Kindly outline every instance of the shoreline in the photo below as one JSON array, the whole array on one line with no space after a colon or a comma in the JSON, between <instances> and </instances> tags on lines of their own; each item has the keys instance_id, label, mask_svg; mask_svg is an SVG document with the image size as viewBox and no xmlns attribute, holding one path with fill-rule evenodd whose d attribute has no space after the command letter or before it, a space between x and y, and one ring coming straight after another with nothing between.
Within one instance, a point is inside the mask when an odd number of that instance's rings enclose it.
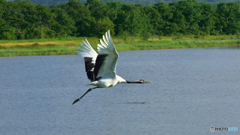
<instances>
[{"instance_id":1,"label":"shoreline","mask_svg":"<svg viewBox=\"0 0 240 135\"><path fill-rule=\"evenodd\" d=\"M192 36L186 37L188 36L178 37L163 37L159 39L157 38L153 38L146 41L142 41L136 38L129 39L128 41L125 41L120 38L113 38L114 43L116 48L118 52L128 51L141 50L148 50L171 49L176 49L195 48L218 47L236 46L240 46L240 40L238 36L203 36L200 38L193 38ZM0 57L24 56L50 55L74 55L78 49L76 48L83 39L86 39L83 37L79 38L61 40L57 39L35 40L26 41L28 40L20 41L22 40L16 41L0 41ZM99 42L99 38L93 38L89 37L91 38L87 38L90 43L95 50Z\"/></svg>"}]
</instances>

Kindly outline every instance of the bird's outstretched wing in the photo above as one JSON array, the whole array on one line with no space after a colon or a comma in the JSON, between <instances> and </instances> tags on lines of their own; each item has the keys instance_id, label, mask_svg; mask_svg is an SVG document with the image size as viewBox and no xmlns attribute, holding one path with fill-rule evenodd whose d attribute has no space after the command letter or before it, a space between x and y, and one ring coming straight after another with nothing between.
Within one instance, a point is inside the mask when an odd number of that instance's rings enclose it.
<instances>
[{"instance_id":1,"label":"bird's outstretched wing","mask_svg":"<svg viewBox=\"0 0 240 135\"><path fill-rule=\"evenodd\" d=\"M108 30L104 36L103 34L103 38L99 40L101 44L98 44L97 50L98 48L98 53L99 53L97 57L96 64L94 71L94 72L97 76L97 78L103 77L104 78L111 78L115 76L116 74L116 65L118 58L118 54L113 43L110 33L110 30Z\"/></svg>"},{"instance_id":2,"label":"bird's outstretched wing","mask_svg":"<svg viewBox=\"0 0 240 135\"><path fill-rule=\"evenodd\" d=\"M100 39L100 43L97 48L99 54L96 53L87 40L83 41L83 45L82 43L80 43L81 47L76 47L81 50L79 51L76 52L83 57L84 57L85 62L85 66L88 78L92 81L94 81L98 79L99 78L111 78L115 76L116 74L116 65L118 58L118 54L113 43L110 33L110 29L104 36L103 34L103 39Z\"/></svg>"},{"instance_id":3,"label":"bird's outstretched wing","mask_svg":"<svg viewBox=\"0 0 240 135\"><path fill-rule=\"evenodd\" d=\"M87 74L88 78L92 81L94 81L96 77L95 77L93 72L94 70L95 65L97 56L98 54L96 52L91 46L87 40L86 38L85 41L83 39L83 43L84 44L80 43L81 47L76 47L81 50L76 52L79 54L83 57L84 57L85 63L85 67Z\"/></svg>"}]
</instances>

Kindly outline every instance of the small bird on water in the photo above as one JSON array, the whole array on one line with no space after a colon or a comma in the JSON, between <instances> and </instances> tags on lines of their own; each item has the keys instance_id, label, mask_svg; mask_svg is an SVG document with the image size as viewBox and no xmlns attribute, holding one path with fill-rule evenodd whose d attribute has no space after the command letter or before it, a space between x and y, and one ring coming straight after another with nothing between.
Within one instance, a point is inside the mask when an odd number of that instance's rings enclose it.
<instances>
[{"instance_id":1,"label":"small bird on water","mask_svg":"<svg viewBox=\"0 0 240 135\"><path fill-rule=\"evenodd\" d=\"M80 42L81 47L76 47L81 51L77 51L77 53L84 57L85 63L85 67L88 79L93 83L88 84L90 85L97 86L87 90L81 97L76 99L72 104L74 104L82 99L86 94L94 89L99 88L103 88L112 87L119 83L136 83L140 84L147 83L151 83L142 79L138 81L128 81L124 79L116 74L116 66L118 58L118 53L116 50L110 34L110 30L108 30L100 41L100 43L97 48L98 50L98 55L96 52L91 46L87 40L88 39L83 40L83 44L81 43Z\"/></svg>"}]
</instances>

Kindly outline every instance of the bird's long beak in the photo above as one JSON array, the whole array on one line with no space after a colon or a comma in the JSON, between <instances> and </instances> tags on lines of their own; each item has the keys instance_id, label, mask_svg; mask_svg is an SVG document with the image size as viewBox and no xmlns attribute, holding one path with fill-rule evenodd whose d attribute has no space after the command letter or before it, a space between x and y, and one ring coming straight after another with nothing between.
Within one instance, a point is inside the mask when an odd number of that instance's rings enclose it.
<instances>
[{"instance_id":1,"label":"bird's long beak","mask_svg":"<svg viewBox=\"0 0 240 135\"><path fill-rule=\"evenodd\" d=\"M151 82L145 81L143 82L146 83L150 83L151 85Z\"/></svg>"}]
</instances>

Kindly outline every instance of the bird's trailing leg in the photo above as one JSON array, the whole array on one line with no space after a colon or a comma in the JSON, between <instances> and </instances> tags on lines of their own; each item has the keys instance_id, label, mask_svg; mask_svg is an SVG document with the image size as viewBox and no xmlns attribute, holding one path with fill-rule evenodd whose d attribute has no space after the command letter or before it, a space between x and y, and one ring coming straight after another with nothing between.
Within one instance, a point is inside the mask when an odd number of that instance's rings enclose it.
<instances>
[{"instance_id":1,"label":"bird's trailing leg","mask_svg":"<svg viewBox=\"0 0 240 135\"><path fill-rule=\"evenodd\" d=\"M86 91L81 97L75 100L72 104L72 105L79 101L89 92L98 87L93 87L95 88L91 88Z\"/></svg>"}]
</instances>

